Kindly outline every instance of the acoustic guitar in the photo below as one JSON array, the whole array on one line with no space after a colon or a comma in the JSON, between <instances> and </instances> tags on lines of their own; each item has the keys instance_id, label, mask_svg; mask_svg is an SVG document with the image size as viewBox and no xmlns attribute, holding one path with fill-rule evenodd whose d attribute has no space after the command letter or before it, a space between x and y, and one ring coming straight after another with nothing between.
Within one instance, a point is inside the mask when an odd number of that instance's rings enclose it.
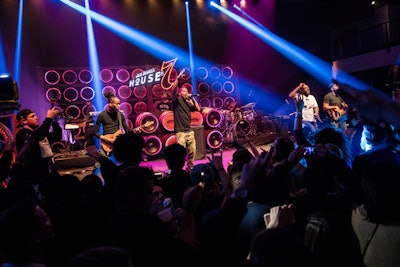
<instances>
[{"instance_id":1,"label":"acoustic guitar","mask_svg":"<svg viewBox=\"0 0 400 267\"><path fill-rule=\"evenodd\" d=\"M118 129L115 133L111 134L107 134L103 136L110 138L112 141L113 142L108 142L104 140L101 140L100 143L101 147L106 153L110 153L112 151L113 147L113 143L117 137L123 133L122 130ZM134 132L139 132L144 128L150 127L150 126L154 125L154 121L148 121L144 123L144 124L133 129L131 130Z\"/></svg>"}]
</instances>

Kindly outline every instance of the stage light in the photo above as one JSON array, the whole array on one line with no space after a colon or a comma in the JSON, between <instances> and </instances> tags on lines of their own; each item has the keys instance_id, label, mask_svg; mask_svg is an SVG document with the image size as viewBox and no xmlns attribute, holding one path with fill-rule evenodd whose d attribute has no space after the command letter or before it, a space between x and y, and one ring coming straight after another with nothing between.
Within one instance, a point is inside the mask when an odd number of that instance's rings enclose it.
<instances>
[{"instance_id":1,"label":"stage light","mask_svg":"<svg viewBox=\"0 0 400 267\"><path fill-rule=\"evenodd\" d=\"M18 88L17 84L13 79L11 74L6 73L2 73L1 75L0 73L0 100L5 101L9 101L18 100L19 97L18 92Z\"/></svg>"}]
</instances>

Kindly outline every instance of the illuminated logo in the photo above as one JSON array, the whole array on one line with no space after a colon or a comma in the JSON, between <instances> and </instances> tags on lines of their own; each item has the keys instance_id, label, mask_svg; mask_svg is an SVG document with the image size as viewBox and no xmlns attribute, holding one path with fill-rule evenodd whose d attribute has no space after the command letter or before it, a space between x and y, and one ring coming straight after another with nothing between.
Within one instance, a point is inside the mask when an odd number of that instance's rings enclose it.
<instances>
[{"instance_id":1,"label":"illuminated logo","mask_svg":"<svg viewBox=\"0 0 400 267\"><path fill-rule=\"evenodd\" d=\"M171 81L172 72L174 68L175 63L177 60L177 58L170 60L162 63L161 70L156 72L156 68L152 68L136 74L134 78L129 81L129 87L134 87L159 83L164 90L168 90L172 88L173 84L173 81Z\"/></svg>"}]
</instances>

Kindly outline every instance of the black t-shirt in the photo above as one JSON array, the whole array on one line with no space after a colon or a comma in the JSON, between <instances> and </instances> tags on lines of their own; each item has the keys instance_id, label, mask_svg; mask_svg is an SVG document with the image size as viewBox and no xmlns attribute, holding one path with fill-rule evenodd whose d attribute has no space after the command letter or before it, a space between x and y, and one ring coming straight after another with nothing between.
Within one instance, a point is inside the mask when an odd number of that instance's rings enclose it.
<instances>
[{"instance_id":1,"label":"black t-shirt","mask_svg":"<svg viewBox=\"0 0 400 267\"><path fill-rule=\"evenodd\" d=\"M96 122L94 130L94 135L99 138L102 135L110 134L114 134L119 128L120 130L119 122L121 121L122 125L122 129L123 128L125 132L129 132L130 130L126 123L126 120L124 115L120 112L114 112L102 111L99 115ZM103 131L101 135L99 131L101 126L103 127ZM118 115L118 114L120 114L120 120Z\"/></svg>"},{"instance_id":2,"label":"black t-shirt","mask_svg":"<svg viewBox=\"0 0 400 267\"><path fill-rule=\"evenodd\" d=\"M176 93L173 93L172 98L174 117L174 127L175 133L178 132L187 132L191 130L190 123L191 125L191 112L196 110L194 105L191 106L187 101L180 97L178 97Z\"/></svg>"}]
</instances>

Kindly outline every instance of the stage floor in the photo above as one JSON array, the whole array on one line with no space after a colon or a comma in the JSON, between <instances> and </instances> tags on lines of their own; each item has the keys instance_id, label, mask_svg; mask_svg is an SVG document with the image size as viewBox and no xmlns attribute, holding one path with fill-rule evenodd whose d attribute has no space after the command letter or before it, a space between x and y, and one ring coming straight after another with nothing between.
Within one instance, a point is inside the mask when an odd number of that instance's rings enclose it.
<instances>
[{"instance_id":1,"label":"stage floor","mask_svg":"<svg viewBox=\"0 0 400 267\"><path fill-rule=\"evenodd\" d=\"M159 175L164 173L165 170L169 170L166 164L164 159L162 158L163 159L159 159L148 161L143 161L140 166L145 166L150 167ZM222 158L224 167L226 170L229 164L229 163L232 159L232 155L236 150L236 148L232 147L225 147L227 148L222 148L215 152L213 153L216 155L221 155L221 151L222 153ZM210 163L209 158L213 157L212 156L211 151L206 150L206 154L204 158L195 160L195 165L205 163ZM255 145L260 153L264 150L268 151L269 149L270 143L266 143L266 144ZM250 148L246 145L244 146L250 150Z\"/></svg>"},{"instance_id":2,"label":"stage floor","mask_svg":"<svg viewBox=\"0 0 400 267\"><path fill-rule=\"evenodd\" d=\"M97 164L85 164L92 158L86 156L86 150L72 151L73 156L69 156L66 154L58 154L56 161L61 169L58 168L60 174L72 174L77 175L80 180L88 174L93 173L98 175L101 177L100 169L95 166ZM268 151L270 144L274 141L277 136L275 133L263 133L253 136L249 136L250 139L257 148L260 153L264 150ZM152 168L158 176L163 174L168 168L163 157L159 157L157 158L153 158L145 159L141 164L141 166L146 166ZM220 148L213 152L214 153L220 155L222 154L224 168L227 169L229 163L232 159L232 155L237 149L233 147L233 143L224 143ZM211 158L212 151L206 148L203 158L195 160L195 164L209 163L209 157ZM245 140L240 138L236 140L250 150Z\"/></svg>"}]
</instances>

